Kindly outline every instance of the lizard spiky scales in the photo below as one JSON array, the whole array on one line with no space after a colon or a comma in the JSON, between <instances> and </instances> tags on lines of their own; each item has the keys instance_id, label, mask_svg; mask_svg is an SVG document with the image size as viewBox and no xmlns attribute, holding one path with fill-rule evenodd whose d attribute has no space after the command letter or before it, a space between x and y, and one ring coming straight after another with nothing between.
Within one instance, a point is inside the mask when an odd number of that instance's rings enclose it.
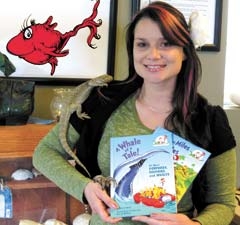
<instances>
[{"instance_id":1,"label":"lizard spiky scales","mask_svg":"<svg viewBox=\"0 0 240 225\"><path fill-rule=\"evenodd\" d=\"M62 112L61 113L59 123L59 138L62 145L66 152L75 160L77 164L81 166L87 173L90 177L90 175L87 169L80 161L74 153L70 146L69 145L67 139L67 135L69 124L70 115L76 111L77 115L80 119L90 119L90 117L84 112L82 112L82 103L87 99L91 92L94 87L105 86L107 86L109 82L113 81L113 77L109 75L105 74L89 80L75 87L66 97L66 106Z\"/></svg>"}]
</instances>

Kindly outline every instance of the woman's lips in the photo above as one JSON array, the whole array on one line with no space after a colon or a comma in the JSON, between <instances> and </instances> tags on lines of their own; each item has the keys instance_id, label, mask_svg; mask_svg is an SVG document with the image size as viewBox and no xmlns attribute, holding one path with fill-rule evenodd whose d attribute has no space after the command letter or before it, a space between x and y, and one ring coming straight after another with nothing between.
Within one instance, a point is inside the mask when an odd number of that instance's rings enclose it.
<instances>
[{"instance_id":1,"label":"woman's lips","mask_svg":"<svg viewBox=\"0 0 240 225\"><path fill-rule=\"evenodd\" d=\"M149 71L154 72L160 71L162 69L166 67L165 63L164 65L145 65L145 66Z\"/></svg>"}]
</instances>

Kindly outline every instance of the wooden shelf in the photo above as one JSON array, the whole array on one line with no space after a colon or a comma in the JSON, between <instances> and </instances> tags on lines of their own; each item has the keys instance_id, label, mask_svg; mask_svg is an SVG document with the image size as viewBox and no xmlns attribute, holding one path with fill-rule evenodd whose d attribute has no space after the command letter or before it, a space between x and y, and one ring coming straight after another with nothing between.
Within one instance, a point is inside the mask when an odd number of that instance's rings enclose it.
<instances>
[{"instance_id":1,"label":"wooden shelf","mask_svg":"<svg viewBox=\"0 0 240 225\"><path fill-rule=\"evenodd\" d=\"M8 219L0 218L0 225L18 225L20 219L29 219L37 222L41 219L45 221L46 219L55 218L64 222L70 225L74 218L81 213L84 212L84 207L81 203L64 192L48 179L41 175L30 180L20 181L12 180L11 176L14 171L21 168L30 170L31 171L33 167L32 162L32 155L35 148L39 142L50 130L55 124L48 125L32 124L26 124L28 125L8 126L0 126L0 177L4 178L5 183L12 190L13 198L13 219ZM42 217L44 213L44 219Z\"/></svg>"},{"instance_id":2,"label":"wooden shelf","mask_svg":"<svg viewBox=\"0 0 240 225\"><path fill-rule=\"evenodd\" d=\"M5 182L7 183L5 184L13 190L28 189L32 189L49 188L56 188L57 186L49 180L43 176L39 176L39 177L34 178L30 180L20 181L13 180Z\"/></svg>"},{"instance_id":3,"label":"wooden shelf","mask_svg":"<svg viewBox=\"0 0 240 225\"><path fill-rule=\"evenodd\" d=\"M0 126L0 158L2 159L17 158L27 157L31 157L34 149L38 143L54 125L54 124L49 125L35 124L26 124L28 125L10 126Z\"/></svg>"}]
</instances>

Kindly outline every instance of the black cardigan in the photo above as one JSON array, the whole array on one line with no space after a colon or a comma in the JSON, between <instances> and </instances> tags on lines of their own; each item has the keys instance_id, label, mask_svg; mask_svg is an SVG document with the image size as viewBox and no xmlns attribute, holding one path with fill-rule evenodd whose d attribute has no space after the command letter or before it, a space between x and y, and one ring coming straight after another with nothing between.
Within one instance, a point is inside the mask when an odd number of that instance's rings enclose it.
<instances>
[{"instance_id":1,"label":"black cardigan","mask_svg":"<svg viewBox=\"0 0 240 225\"><path fill-rule=\"evenodd\" d=\"M98 92L97 89L94 89L87 100L82 104L82 111L87 113L92 119L84 120L79 119L75 113L71 116L70 121L72 125L80 135L80 138L76 145L77 152L77 156L90 172L92 178L96 175L101 174L98 164L97 159L98 146L100 141L105 124L111 114L124 100L141 86L143 80L137 79L133 80L135 81L124 84L120 84L114 83L108 87L101 90L105 96L109 98L109 100L104 99ZM192 128L188 130L189 135L188 139L197 145L206 149L212 153L211 157L218 155L236 146L236 143L225 112L220 106L211 106L200 94L198 97L198 103L194 114L192 117ZM86 172L79 166L76 166L78 170L87 176ZM195 133L195 136L191 135Z\"/></svg>"}]
</instances>

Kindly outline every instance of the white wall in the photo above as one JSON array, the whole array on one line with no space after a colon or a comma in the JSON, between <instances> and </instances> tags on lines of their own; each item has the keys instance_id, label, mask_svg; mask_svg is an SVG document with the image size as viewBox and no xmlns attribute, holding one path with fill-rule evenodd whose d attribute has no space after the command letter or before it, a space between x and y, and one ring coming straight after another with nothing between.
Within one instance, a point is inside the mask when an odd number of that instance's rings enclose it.
<instances>
[{"instance_id":1,"label":"white wall","mask_svg":"<svg viewBox=\"0 0 240 225\"><path fill-rule=\"evenodd\" d=\"M221 48L220 52L200 52L199 55L202 62L203 70L203 76L202 81L199 88L200 92L207 97L212 104L217 104L223 106L224 94L224 85L225 65L226 45L227 17L228 5L228 1L223 1L222 27L221 38ZM238 159L237 166L237 187L240 188L240 108L225 108L231 126L237 142L237 161Z\"/></svg>"}]
</instances>

